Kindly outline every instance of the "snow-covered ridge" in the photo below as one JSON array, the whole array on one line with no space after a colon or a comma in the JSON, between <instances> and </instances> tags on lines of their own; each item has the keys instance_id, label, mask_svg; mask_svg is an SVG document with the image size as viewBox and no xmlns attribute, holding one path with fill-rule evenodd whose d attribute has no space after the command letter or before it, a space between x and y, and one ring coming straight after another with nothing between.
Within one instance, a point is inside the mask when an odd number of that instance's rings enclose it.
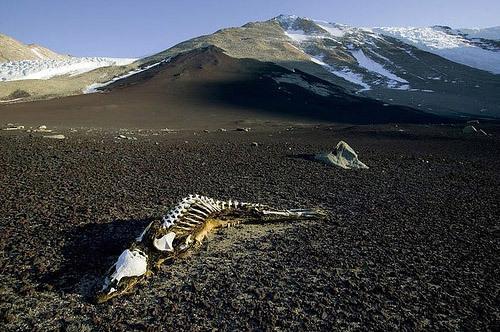
<instances>
[{"instance_id":1,"label":"snow-covered ridge","mask_svg":"<svg viewBox=\"0 0 500 332\"><path fill-rule=\"evenodd\" d=\"M498 27L484 28L470 28L458 29L457 31L465 35L469 38L480 38L492 40L500 41L500 26L496 26Z\"/></svg>"},{"instance_id":2,"label":"snow-covered ridge","mask_svg":"<svg viewBox=\"0 0 500 332\"><path fill-rule=\"evenodd\" d=\"M274 18L280 24L288 37L298 44L323 39L330 39L338 44L346 46L350 43L358 47L372 43L376 39L382 39L386 36L392 37L427 52L435 54L451 61L500 75L500 50L495 42L500 40L500 27L480 29L453 29L445 26L423 27L379 27L369 28L353 27L336 23L332 23L294 16L281 16Z\"/></svg>"},{"instance_id":3,"label":"snow-covered ridge","mask_svg":"<svg viewBox=\"0 0 500 332\"><path fill-rule=\"evenodd\" d=\"M32 79L49 79L56 76L65 75L70 75L72 76L87 72L102 67L128 65L138 59L123 58L89 57L71 57L65 60L29 60L5 62L0 63L0 81L10 81Z\"/></svg>"}]
</instances>

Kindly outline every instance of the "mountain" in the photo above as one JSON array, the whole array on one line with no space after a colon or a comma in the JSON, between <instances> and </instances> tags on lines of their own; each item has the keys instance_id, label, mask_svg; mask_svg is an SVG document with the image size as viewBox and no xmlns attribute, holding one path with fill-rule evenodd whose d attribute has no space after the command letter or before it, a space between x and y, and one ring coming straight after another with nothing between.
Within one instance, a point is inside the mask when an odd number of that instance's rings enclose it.
<instances>
[{"instance_id":1,"label":"mountain","mask_svg":"<svg viewBox=\"0 0 500 332\"><path fill-rule=\"evenodd\" d=\"M341 92L344 100L369 100L378 105L391 105L400 109L415 110L440 116L459 118L465 117L500 118L500 65L498 40L494 39L496 29L476 31L438 26L427 28L362 28L298 17L282 15L267 21L249 23L241 27L222 29L212 34L190 39L166 50L124 66L110 66L75 75L57 76L40 83L40 79L0 83L0 98L9 99L8 94L18 89L29 91L31 98L25 100L97 92L113 93L114 89L134 89L147 84L143 77L155 78L153 73L181 55L212 47L235 60L253 60L263 64L268 63L301 76L291 79L271 76L275 82L280 82L287 92L291 90L290 84L295 84L297 89L315 90L315 102L321 99L316 92L322 91L322 86ZM338 97L333 104L331 99L327 104L331 107L342 104ZM168 84L168 89L176 89L176 80ZM155 92L169 94L166 87ZM266 109L264 105L252 105L259 108ZM225 70L224 66L217 66L217 70Z\"/></svg>"},{"instance_id":2,"label":"mountain","mask_svg":"<svg viewBox=\"0 0 500 332\"><path fill-rule=\"evenodd\" d=\"M345 88L353 93L359 94L388 103L405 105L429 112L450 116L460 116L467 115L483 117L500 117L500 75L495 74L500 65L499 53L494 40L482 42L479 47L471 40L465 48L465 38L454 36L450 33L440 32L438 28L428 28L442 38L438 41L449 46L452 53L455 43L464 47L456 49L456 54L463 53L464 48L482 56L475 59L481 66L491 66L491 72L457 62L431 51L431 46L426 46L432 38L422 32L429 29L423 28L415 38L421 39L419 43L404 42L403 37L397 38L388 28L360 28L292 16L280 16L268 21L250 23L240 27L219 30L213 34L199 37L181 43L167 50L140 60L143 65L151 65L179 53L213 44L222 49L229 55L236 58L250 58L262 61L269 61L292 70L297 69ZM471 60L468 53L466 59Z\"/></svg>"},{"instance_id":3,"label":"mountain","mask_svg":"<svg viewBox=\"0 0 500 332\"><path fill-rule=\"evenodd\" d=\"M49 49L35 44L31 44L27 45L20 42L6 35L0 34L0 63L5 62L11 61L28 60L64 60L68 58L68 56L59 54Z\"/></svg>"},{"instance_id":4,"label":"mountain","mask_svg":"<svg viewBox=\"0 0 500 332\"><path fill-rule=\"evenodd\" d=\"M81 94L83 88L97 81L104 80L109 80L116 76L129 71L136 67L132 64L136 59L100 57L77 57L66 55L62 55L43 47L34 44L26 45L10 37L0 34L0 103L23 101L28 101L72 95Z\"/></svg>"},{"instance_id":5,"label":"mountain","mask_svg":"<svg viewBox=\"0 0 500 332\"><path fill-rule=\"evenodd\" d=\"M442 118L406 107L388 105L375 100L351 94L343 88L306 73L297 70L293 71L269 62L264 62L253 59L240 59L228 56L222 49L213 46L206 46L182 53L138 73L113 82L102 88L104 92L38 102L13 104L4 106L0 113L15 122L31 125L42 122L48 125L69 126L161 128L167 126L177 128L218 128L222 126L233 126L239 122L277 120L283 121L318 122L377 123L400 122L418 123L443 122Z\"/></svg>"}]
</instances>

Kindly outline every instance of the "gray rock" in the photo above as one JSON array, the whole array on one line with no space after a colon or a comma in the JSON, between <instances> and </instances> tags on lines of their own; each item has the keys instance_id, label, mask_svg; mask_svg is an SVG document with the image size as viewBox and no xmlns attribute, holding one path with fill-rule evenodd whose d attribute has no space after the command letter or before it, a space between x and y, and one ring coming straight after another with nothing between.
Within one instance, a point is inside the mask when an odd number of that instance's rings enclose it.
<instances>
[{"instance_id":1,"label":"gray rock","mask_svg":"<svg viewBox=\"0 0 500 332\"><path fill-rule=\"evenodd\" d=\"M329 165L335 165L345 169L368 169L369 167L359 160L356 152L344 141L340 141L332 152L328 152L320 153L315 156L315 159Z\"/></svg>"}]
</instances>

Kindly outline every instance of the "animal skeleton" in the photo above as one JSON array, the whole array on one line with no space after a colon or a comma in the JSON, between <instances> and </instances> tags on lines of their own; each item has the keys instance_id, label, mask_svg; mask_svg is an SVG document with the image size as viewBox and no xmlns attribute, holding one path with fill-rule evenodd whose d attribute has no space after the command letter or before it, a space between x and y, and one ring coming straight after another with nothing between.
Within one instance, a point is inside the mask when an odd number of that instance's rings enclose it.
<instances>
[{"instance_id":1,"label":"animal skeleton","mask_svg":"<svg viewBox=\"0 0 500 332\"><path fill-rule=\"evenodd\" d=\"M99 304L112 298L129 292L139 282L151 274L152 269L157 269L166 261L172 261L176 258L185 256L189 249L199 247L206 236L211 230L253 220L263 221L276 220L319 218L324 217L325 213L318 209L273 209L265 205L232 201L221 201L198 195L190 195L181 201L159 220L153 220L135 240L131 247L122 252L115 264L113 264L106 275L102 289L97 295L96 299Z\"/></svg>"}]
</instances>

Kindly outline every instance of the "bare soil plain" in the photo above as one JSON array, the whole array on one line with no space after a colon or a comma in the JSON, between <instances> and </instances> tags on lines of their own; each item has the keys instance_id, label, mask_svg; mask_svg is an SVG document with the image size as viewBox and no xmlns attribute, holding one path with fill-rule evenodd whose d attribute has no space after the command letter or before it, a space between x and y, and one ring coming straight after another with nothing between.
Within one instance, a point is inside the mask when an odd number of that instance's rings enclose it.
<instances>
[{"instance_id":1,"label":"bare soil plain","mask_svg":"<svg viewBox=\"0 0 500 332\"><path fill-rule=\"evenodd\" d=\"M233 130L242 123L235 123L225 131L183 130L175 133L158 130L58 129L67 139L51 141L40 134L15 131L0 131L0 327L7 331L68 330L73 331L144 330L222 330L499 330L499 211L500 127L493 125L480 126L492 136L464 136L460 125L375 125L371 126L252 124L249 132ZM192 192L219 198L264 203L279 207L322 207L330 212L328 220L265 224L245 224L215 232L198 253L163 268L132 294L98 306L91 299L106 270L152 218L165 213L170 205ZM343 170L312 161L309 155L333 148L339 140L347 140L370 170ZM133 139L116 139L121 135Z\"/></svg>"}]
</instances>

